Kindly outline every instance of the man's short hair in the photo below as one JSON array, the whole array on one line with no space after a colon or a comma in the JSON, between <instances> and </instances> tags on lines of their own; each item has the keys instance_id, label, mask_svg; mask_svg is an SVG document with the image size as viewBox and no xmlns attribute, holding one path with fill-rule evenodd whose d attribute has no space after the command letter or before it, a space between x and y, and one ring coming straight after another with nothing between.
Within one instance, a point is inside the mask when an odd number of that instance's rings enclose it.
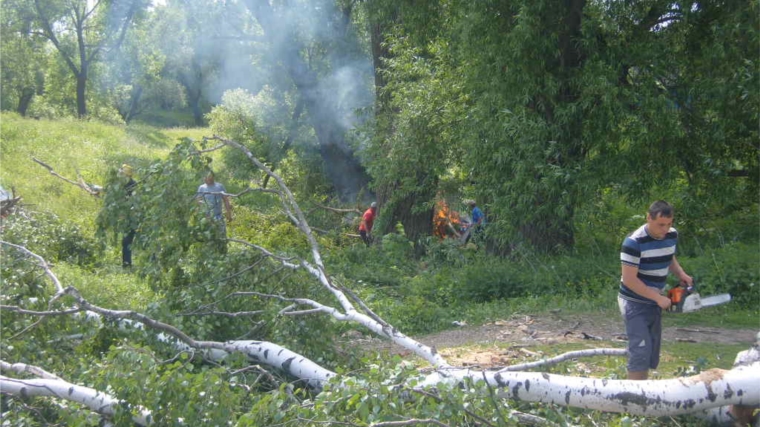
<instances>
[{"instance_id":1,"label":"man's short hair","mask_svg":"<svg viewBox=\"0 0 760 427\"><path fill-rule=\"evenodd\" d=\"M671 218L673 217L674 210L672 206L667 202L663 200L659 200L652 203L649 208L648 211L649 216L653 219L660 217Z\"/></svg>"}]
</instances>

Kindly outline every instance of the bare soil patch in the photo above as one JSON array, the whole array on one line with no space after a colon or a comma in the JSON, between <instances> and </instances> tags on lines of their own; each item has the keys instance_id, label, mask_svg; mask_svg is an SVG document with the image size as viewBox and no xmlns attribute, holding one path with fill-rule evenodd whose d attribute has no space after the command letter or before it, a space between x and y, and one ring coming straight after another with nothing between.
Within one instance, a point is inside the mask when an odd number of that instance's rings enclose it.
<instances>
[{"instance_id":1,"label":"bare soil patch","mask_svg":"<svg viewBox=\"0 0 760 427\"><path fill-rule=\"evenodd\" d=\"M627 340L624 324L620 316L599 316L566 315L559 312L541 316L525 315L515 315L505 319L474 327L465 325L441 332L415 338L426 345L433 346L454 365L463 366L474 366L485 368L508 365L517 358L541 355L530 349L535 346L579 342L596 342L595 347L625 347ZM748 348L754 343L757 330L747 329L729 329L694 327L664 327L663 332L663 340L699 343L734 344L746 344ZM411 354L408 351L386 340L365 337L359 339L361 347L407 356Z\"/></svg>"}]
</instances>

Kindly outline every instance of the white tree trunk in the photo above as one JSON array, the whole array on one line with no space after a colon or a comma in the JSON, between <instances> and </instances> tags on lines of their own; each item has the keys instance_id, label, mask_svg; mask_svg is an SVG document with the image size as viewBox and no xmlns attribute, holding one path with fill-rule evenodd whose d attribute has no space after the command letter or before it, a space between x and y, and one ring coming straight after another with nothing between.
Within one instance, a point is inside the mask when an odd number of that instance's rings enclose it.
<instances>
[{"instance_id":1,"label":"white tree trunk","mask_svg":"<svg viewBox=\"0 0 760 427\"><path fill-rule=\"evenodd\" d=\"M25 379L18 379L0 376L0 391L17 396L35 396L52 397L80 403L91 410L102 415L109 417L114 415L114 406L119 405L120 401L105 393L91 388L70 383L64 380L51 378ZM150 425L150 411L138 407L138 415L133 416L132 420L137 424L143 426Z\"/></svg>"},{"instance_id":2,"label":"white tree trunk","mask_svg":"<svg viewBox=\"0 0 760 427\"><path fill-rule=\"evenodd\" d=\"M655 416L675 415L699 412L710 408L733 404L754 406L760 404L760 361L751 365L738 367L731 370L712 369L695 376L665 380L636 381L628 380L614 380L574 377L535 372L487 372L464 369L442 369L430 375L421 386L434 386L440 382L457 383L467 379L476 381L485 379L489 385L498 388L500 397L524 401L547 403L611 412L624 412L636 415Z\"/></svg>"}]
</instances>

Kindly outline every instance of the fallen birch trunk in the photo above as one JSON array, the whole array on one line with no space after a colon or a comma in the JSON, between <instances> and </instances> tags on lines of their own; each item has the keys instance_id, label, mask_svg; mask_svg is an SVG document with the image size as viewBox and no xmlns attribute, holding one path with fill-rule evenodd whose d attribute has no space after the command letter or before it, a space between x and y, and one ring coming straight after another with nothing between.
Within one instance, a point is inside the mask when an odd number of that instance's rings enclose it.
<instances>
[{"instance_id":1,"label":"fallen birch trunk","mask_svg":"<svg viewBox=\"0 0 760 427\"><path fill-rule=\"evenodd\" d=\"M74 384L59 378L16 379L0 375L0 389L4 393L25 397L51 397L76 402L103 416L112 417L115 413L114 407L124 403L101 391L92 388ZM141 426L147 426L151 424L151 412L142 408L137 408L138 414L133 416L132 421Z\"/></svg>"},{"instance_id":2,"label":"fallen birch trunk","mask_svg":"<svg viewBox=\"0 0 760 427\"><path fill-rule=\"evenodd\" d=\"M514 400L555 404L580 408L658 417L695 413L714 407L729 405L760 405L760 361L747 366L741 366L730 370L712 369L695 376L665 380L634 381L630 380L613 380L565 376L536 372L487 372L464 369L442 369L430 375L420 386L434 386L441 382L458 383L467 379L475 381L483 379L491 386L499 389L498 396Z\"/></svg>"}]
</instances>

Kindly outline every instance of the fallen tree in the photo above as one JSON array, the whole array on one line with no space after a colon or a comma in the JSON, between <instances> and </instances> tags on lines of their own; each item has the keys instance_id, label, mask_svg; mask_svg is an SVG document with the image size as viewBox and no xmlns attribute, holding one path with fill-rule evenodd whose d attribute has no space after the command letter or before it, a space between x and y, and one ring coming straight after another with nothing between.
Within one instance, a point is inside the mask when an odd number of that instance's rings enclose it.
<instances>
[{"instance_id":1,"label":"fallen tree","mask_svg":"<svg viewBox=\"0 0 760 427\"><path fill-rule=\"evenodd\" d=\"M285 306L279 311L282 316L325 315L336 321L354 323L408 350L433 367L433 371L398 387L422 394L446 384L476 383L482 380L489 389L496 389L495 397L513 401L536 402L646 416L700 414L720 423L732 420L727 405L760 406L760 362L755 348L737 359L737 366L730 371L711 370L693 377L654 381L636 381L582 378L524 371L571 358L604 355L624 355L621 349L595 349L495 371L464 369L451 366L436 350L402 333L371 310L355 293L332 278L323 262L319 246L305 217L284 181L260 162L243 145L215 136L208 139L223 143L215 148L231 147L241 151L255 167L263 171L278 184L274 193L279 199L284 213L307 239L310 259L281 255L257 244L235 239L229 240L246 250L253 251L286 269L306 272L318 286L327 291L337 305L309 298L259 292L232 292L229 297L255 296L264 299L279 301ZM115 320L122 326L134 326L155 332L159 341L179 351L199 351L207 360L218 363L233 354L244 354L250 362L275 368L318 393L326 387L340 388L349 383L362 381L359 376L337 373L304 356L272 342L252 340L209 341L194 339L179 328L136 311L107 309L91 303L74 286L64 286L45 259L25 248L10 242L2 242L5 251L12 250L34 261L53 285L54 293L48 298L47 311L30 310L20 305L1 305L2 312L43 319L53 316L72 316L78 313L88 313L84 318L104 318ZM110 409L120 401L105 391L96 391L88 386L72 384L38 367L20 369L18 364L2 362L0 369L21 376L28 374L38 377L32 379L3 376L0 380L0 390L12 396L48 396L80 403L107 418L113 413ZM153 408L144 408L136 404L129 404L133 411L132 421L140 425L150 425ZM404 424L375 423L379 425L445 424L437 420L407 419Z\"/></svg>"},{"instance_id":2,"label":"fallen tree","mask_svg":"<svg viewBox=\"0 0 760 427\"><path fill-rule=\"evenodd\" d=\"M597 349L573 352L546 360L518 366L510 366L497 371L487 371L439 366L414 388L420 392L444 383L485 380L487 384L499 390L499 397L514 400L547 403L612 412L622 412L636 415L659 416L699 413L720 423L732 421L727 405L741 405L750 407L760 405L760 360L760 340L754 348L738 355L735 369L729 371L713 369L695 376L668 380L636 381L570 377L539 372L525 372L517 369L537 368L577 357L608 355L625 355L620 349ZM325 386L331 378L345 379L305 357L273 343L258 341L238 341L214 342L194 340L175 327L132 311L106 309L89 303L74 287L64 287L44 259L22 247L6 242L0 242L3 246L17 250L36 260L57 290L48 303L51 307L57 301L70 296L75 302L76 309L66 308L35 313L15 306L0 306L3 311L41 317L67 315L87 310L89 319L96 316L135 322L164 336L159 339L180 350L195 350L204 351L208 359L219 362L232 353L243 353L252 361L278 369L317 390ZM17 374L31 374L37 378L29 379L0 376L0 389L5 393L17 396L45 396L77 402L106 417L113 413L112 406L119 404L118 400L101 391L70 383L39 367L1 361L0 370ZM140 409L132 420L139 425L150 425L150 410ZM407 337L396 342L415 341ZM299 301L313 306L313 302Z\"/></svg>"}]
</instances>

